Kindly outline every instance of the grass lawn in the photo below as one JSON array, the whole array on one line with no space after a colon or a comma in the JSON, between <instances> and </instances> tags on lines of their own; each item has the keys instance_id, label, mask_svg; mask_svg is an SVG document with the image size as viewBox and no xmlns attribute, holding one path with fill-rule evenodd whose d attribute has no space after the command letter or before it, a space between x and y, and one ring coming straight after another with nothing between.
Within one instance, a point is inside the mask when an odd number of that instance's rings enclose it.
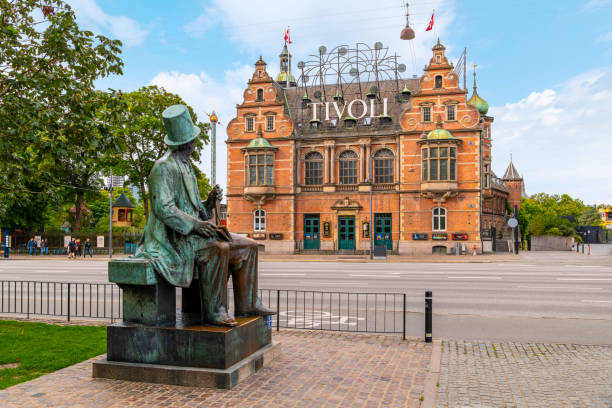
<instances>
[{"instance_id":1,"label":"grass lawn","mask_svg":"<svg viewBox=\"0 0 612 408\"><path fill-rule=\"evenodd\" d=\"M101 354L106 353L106 326L63 326L40 323L16 321L6 321L0 320L0 390L35 378ZM19 364L14 368L2 368L1 366L8 364Z\"/></svg>"}]
</instances>

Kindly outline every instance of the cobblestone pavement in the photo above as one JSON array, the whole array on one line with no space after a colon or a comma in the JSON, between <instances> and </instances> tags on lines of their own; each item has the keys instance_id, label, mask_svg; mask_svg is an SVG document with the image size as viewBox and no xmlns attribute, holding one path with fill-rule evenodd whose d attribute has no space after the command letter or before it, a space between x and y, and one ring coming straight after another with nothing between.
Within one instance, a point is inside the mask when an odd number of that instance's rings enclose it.
<instances>
[{"instance_id":1,"label":"cobblestone pavement","mask_svg":"<svg viewBox=\"0 0 612 408\"><path fill-rule=\"evenodd\" d=\"M431 345L418 340L403 341L396 336L368 335L314 331L285 330L274 334L273 338L281 343L281 357L231 390L204 389L91 378L91 360L86 361L31 381L0 391L0 407L78 406L97 407L122 407L126 406L157 407L317 407L419 407L432 349Z\"/></svg>"},{"instance_id":2,"label":"cobblestone pavement","mask_svg":"<svg viewBox=\"0 0 612 408\"><path fill-rule=\"evenodd\" d=\"M472 342L451 340L442 342L442 353L437 402L438 407L544 407L548 408L567 407L593 407L612 408L612 346L591 346L508 342L504 343Z\"/></svg>"}]
</instances>

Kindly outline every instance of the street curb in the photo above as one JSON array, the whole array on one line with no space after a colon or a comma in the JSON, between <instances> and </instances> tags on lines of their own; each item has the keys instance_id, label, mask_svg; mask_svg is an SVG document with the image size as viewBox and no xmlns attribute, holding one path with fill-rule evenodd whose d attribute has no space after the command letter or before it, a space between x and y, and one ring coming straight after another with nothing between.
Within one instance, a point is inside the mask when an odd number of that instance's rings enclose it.
<instances>
[{"instance_id":1,"label":"street curb","mask_svg":"<svg viewBox=\"0 0 612 408\"><path fill-rule=\"evenodd\" d=\"M439 379L441 360L441 339L433 339L433 348L430 361L428 374L427 374L424 386L423 400L421 404L421 408L435 408L437 398L436 398L438 386L437 385Z\"/></svg>"}]
</instances>

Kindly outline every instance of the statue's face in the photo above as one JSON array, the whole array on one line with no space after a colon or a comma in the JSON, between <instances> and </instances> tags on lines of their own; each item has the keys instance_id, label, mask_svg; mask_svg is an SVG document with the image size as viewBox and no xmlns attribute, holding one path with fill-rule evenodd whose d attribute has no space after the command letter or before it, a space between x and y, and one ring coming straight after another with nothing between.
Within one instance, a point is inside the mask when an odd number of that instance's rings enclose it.
<instances>
[{"instance_id":1,"label":"statue's face","mask_svg":"<svg viewBox=\"0 0 612 408\"><path fill-rule=\"evenodd\" d=\"M187 156L187 157L191 155L191 154L194 150L195 146L195 138L194 140L188 143L183 144L179 146L178 145L177 151L183 155Z\"/></svg>"}]
</instances>

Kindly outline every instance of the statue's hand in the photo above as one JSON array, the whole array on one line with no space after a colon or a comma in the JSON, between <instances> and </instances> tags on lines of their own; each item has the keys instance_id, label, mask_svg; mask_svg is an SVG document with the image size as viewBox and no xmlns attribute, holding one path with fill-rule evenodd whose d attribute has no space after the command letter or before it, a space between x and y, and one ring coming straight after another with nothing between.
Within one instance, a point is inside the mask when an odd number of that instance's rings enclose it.
<instances>
[{"instance_id":1,"label":"statue's hand","mask_svg":"<svg viewBox=\"0 0 612 408\"><path fill-rule=\"evenodd\" d=\"M217 184L210 190L206 201L209 207L214 207L217 201L221 201L223 196L223 191L221 187Z\"/></svg>"},{"instance_id":2,"label":"statue's hand","mask_svg":"<svg viewBox=\"0 0 612 408\"><path fill-rule=\"evenodd\" d=\"M198 221L198 225L197 232L199 234L205 238L211 238L215 236L216 236L216 228L213 224L208 221Z\"/></svg>"}]
</instances>

